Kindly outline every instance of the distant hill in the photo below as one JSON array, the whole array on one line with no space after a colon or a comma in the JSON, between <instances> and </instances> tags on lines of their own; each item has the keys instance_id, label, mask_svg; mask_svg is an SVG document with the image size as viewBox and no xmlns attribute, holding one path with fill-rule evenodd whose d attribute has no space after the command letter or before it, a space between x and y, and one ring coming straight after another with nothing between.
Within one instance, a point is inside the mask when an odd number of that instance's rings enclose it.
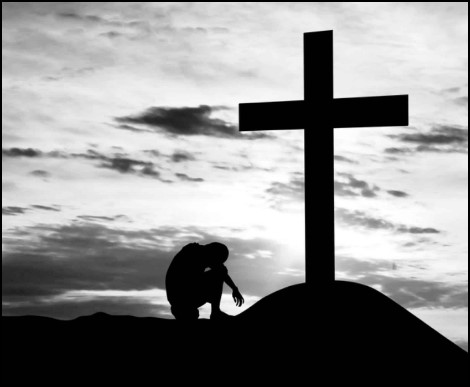
<instances>
[{"instance_id":1,"label":"distant hill","mask_svg":"<svg viewBox=\"0 0 470 387\"><path fill-rule=\"evenodd\" d=\"M327 289L313 290L313 300L304 284L294 285L269 295L241 314L226 322L203 320L187 323L167 319L114 316L101 313L66 321L34 316L14 317L2 317L2 382L58 383L64 385L72 383L88 384L97 383L199 383L203 384L298 383L391 384L468 384L468 354L400 306L374 289L355 283L337 281Z\"/></svg>"}]
</instances>

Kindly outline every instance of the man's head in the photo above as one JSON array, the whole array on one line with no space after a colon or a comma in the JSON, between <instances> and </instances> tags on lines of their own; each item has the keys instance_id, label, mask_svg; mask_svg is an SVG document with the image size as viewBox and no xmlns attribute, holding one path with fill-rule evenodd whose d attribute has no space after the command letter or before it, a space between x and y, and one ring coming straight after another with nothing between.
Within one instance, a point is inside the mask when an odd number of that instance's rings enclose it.
<instances>
[{"instance_id":1,"label":"man's head","mask_svg":"<svg viewBox=\"0 0 470 387\"><path fill-rule=\"evenodd\" d=\"M223 264L227 259L229 255L229 251L227 247L223 244L218 242L214 242L204 246L206 254L208 261L208 265L211 266Z\"/></svg>"}]
</instances>

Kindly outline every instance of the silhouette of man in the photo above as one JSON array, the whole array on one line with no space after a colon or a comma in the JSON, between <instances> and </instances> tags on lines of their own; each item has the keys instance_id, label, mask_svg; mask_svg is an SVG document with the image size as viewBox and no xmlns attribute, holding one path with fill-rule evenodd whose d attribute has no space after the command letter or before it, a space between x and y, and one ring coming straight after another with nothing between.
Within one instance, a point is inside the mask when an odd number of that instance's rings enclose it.
<instances>
[{"instance_id":1,"label":"silhouette of man","mask_svg":"<svg viewBox=\"0 0 470 387\"><path fill-rule=\"evenodd\" d=\"M222 319L230 316L220 310L220 304L224 281L232 290L232 296L236 305L240 306L244 303L244 299L236 286L228 274L228 271L224 264L230 254L228 248L222 243L215 242L205 245L201 245L197 243L191 243L183 247L181 251L173 258L166 275L166 288L168 301L171 305L171 311L176 319L198 319L199 315L198 308L207 302L211 304L211 319Z\"/></svg>"}]
</instances>

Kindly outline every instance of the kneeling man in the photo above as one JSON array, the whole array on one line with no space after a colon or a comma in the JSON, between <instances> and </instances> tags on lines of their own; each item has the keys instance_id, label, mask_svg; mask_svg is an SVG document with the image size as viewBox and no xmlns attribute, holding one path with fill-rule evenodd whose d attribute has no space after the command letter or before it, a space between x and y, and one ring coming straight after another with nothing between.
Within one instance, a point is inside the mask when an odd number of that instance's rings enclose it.
<instances>
[{"instance_id":1,"label":"kneeling man","mask_svg":"<svg viewBox=\"0 0 470 387\"><path fill-rule=\"evenodd\" d=\"M232 296L237 306L241 306L245 302L243 297L228 274L228 271L224 264L230 254L228 248L222 243L215 242L205 245L194 243L188 244L174 257L166 274L166 288L168 301L171 305L171 311L176 319L197 319L199 315L198 308L207 302L211 304L211 319L222 319L230 316L220 310L220 304L224 281L232 290Z\"/></svg>"}]
</instances>

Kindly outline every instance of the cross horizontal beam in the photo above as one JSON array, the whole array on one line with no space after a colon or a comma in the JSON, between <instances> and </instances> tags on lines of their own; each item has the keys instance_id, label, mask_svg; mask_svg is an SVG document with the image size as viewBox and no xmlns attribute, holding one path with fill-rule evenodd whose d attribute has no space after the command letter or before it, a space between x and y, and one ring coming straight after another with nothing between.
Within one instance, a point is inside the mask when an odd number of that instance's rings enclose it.
<instances>
[{"instance_id":1,"label":"cross horizontal beam","mask_svg":"<svg viewBox=\"0 0 470 387\"><path fill-rule=\"evenodd\" d=\"M333 99L331 113L324 115L330 110L322 108L316 109L315 103L299 100L293 101L251 103L243 103L239 105L239 119L240 131L299 129L303 129L313 120L320 129L324 123L335 128L358 127L403 126L408 126L408 95L395 95L393 96L381 96Z\"/></svg>"}]
</instances>

